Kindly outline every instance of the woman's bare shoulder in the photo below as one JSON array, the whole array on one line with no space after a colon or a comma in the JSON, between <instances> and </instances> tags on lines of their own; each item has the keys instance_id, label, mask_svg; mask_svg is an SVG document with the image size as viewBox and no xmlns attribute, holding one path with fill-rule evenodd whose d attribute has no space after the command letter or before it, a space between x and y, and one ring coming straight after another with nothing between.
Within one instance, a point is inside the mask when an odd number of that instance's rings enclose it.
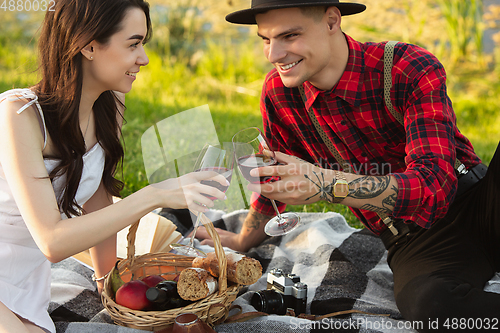
<instances>
[{"instance_id":1,"label":"woman's bare shoulder","mask_svg":"<svg viewBox=\"0 0 500 333\"><path fill-rule=\"evenodd\" d=\"M0 103L0 132L9 137L4 137L4 139L17 137L22 135L25 136L29 133L40 133L36 135L37 141L40 141L43 148L43 136L41 132L38 117L36 113L38 111L32 106L23 109L31 100L31 99L21 96L12 95L12 97L3 99Z\"/></svg>"}]
</instances>

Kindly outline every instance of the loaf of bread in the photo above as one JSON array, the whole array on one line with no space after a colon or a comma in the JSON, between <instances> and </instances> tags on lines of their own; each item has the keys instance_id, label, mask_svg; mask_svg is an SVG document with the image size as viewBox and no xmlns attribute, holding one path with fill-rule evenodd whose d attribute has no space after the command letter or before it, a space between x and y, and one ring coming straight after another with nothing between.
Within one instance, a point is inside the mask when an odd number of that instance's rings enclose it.
<instances>
[{"instance_id":1,"label":"loaf of bread","mask_svg":"<svg viewBox=\"0 0 500 333\"><path fill-rule=\"evenodd\" d=\"M186 268L180 273L179 278L177 285L177 290L180 297L185 300L196 301L207 297L217 291L218 287L218 283L216 279L206 270L199 268L193 268Z\"/></svg>"},{"instance_id":2,"label":"loaf of bread","mask_svg":"<svg viewBox=\"0 0 500 333\"><path fill-rule=\"evenodd\" d=\"M227 279L232 282L244 285L250 285L256 283L258 279L262 276L262 267L259 261L234 252L226 253L227 265ZM195 267L204 269L210 272L213 276L218 277L219 275L219 267L215 252L207 253L207 258L196 257L193 261L192 266Z\"/></svg>"}]
</instances>

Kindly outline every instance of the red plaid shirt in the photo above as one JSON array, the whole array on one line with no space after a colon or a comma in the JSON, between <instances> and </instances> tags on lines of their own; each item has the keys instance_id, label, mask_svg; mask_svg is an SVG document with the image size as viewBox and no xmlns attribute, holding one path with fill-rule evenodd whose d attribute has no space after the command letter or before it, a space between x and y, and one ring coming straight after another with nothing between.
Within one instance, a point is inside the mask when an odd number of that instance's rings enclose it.
<instances>
[{"instance_id":1,"label":"red plaid shirt","mask_svg":"<svg viewBox=\"0 0 500 333\"><path fill-rule=\"evenodd\" d=\"M456 125L456 117L446 90L446 74L442 64L431 54L418 46L401 43L396 44L392 77L391 101L396 110L404 115L404 129L386 108L383 97L383 57L385 43L360 43L347 36L350 54L346 68L339 82L329 91L321 91L307 82L303 84L307 98L306 107L312 107L322 127L341 155L352 167L357 174L370 175L392 174L398 181L399 191L392 217L413 221L422 227L429 228L433 222L445 215L456 193L457 181L454 165L456 154L465 166L470 167L480 163L469 140L460 133ZM265 135L274 149L298 157L326 168L340 168L310 120L298 89L284 86L275 68L268 74L264 83L261 99L261 110ZM387 228L374 212L356 209L351 210L374 233L379 234ZM265 197L259 197L252 204L253 208L266 215L275 215L270 202ZM285 210L285 204L280 204L280 210Z\"/></svg>"}]
</instances>

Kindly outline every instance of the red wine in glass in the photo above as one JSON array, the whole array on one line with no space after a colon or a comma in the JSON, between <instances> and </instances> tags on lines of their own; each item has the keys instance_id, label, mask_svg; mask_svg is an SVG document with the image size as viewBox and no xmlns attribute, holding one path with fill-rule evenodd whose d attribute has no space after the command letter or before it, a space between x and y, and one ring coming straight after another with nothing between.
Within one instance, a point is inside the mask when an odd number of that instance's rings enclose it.
<instances>
[{"instance_id":1,"label":"red wine in glass","mask_svg":"<svg viewBox=\"0 0 500 333\"><path fill-rule=\"evenodd\" d=\"M267 176L263 177L254 177L249 174L252 169L267 166L276 165L277 163L274 152L270 147L267 141L260 130L256 127L252 127L240 131L233 136L234 153L236 157L239 169L244 178L254 184L259 184L268 183L273 180L278 180L278 177ZM277 215L277 216L268 221L264 229L267 235L272 236L278 236L286 234L296 228L300 223L300 218L297 214L290 212L281 214L278 209L274 200L270 200Z\"/></svg>"},{"instance_id":2,"label":"red wine in glass","mask_svg":"<svg viewBox=\"0 0 500 333\"><path fill-rule=\"evenodd\" d=\"M238 165L242 175L246 179L250 182L256 184L261 183L266 183L272 180L273 177L266 176L258 177L254 177L250 175L250 171L256 168L260 167L276 165L277 161L273 157L262 154L255 154L243 156L238 158Z\"/></svg>"}]
</instances>

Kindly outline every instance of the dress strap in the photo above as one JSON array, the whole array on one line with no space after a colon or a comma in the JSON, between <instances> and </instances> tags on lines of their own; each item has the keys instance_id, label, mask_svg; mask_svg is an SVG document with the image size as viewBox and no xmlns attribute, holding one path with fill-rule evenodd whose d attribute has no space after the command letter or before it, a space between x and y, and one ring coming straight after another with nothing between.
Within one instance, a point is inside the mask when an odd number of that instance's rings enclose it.
<instances>
[{"instance_id":1,"label":"dress strap","mask_svg":"<svg viewBox=\"0 0 500 333\"><path fill-rule=\"evenodd\" d=\"M43 149L45 149L47 142L47 133L45 121L43 113L40 105L38 102L38 96L33 92L29 89L25 88L26 89L13 89L2 94L0 94L0 104L3 100L7 99L10 101L14 101L26 99L30 101L27 103L17 111L17 114L21 114L25 110L31 106L35 104L38 111L37 116L44 139Z\"/></svg>"}]
</instances>

